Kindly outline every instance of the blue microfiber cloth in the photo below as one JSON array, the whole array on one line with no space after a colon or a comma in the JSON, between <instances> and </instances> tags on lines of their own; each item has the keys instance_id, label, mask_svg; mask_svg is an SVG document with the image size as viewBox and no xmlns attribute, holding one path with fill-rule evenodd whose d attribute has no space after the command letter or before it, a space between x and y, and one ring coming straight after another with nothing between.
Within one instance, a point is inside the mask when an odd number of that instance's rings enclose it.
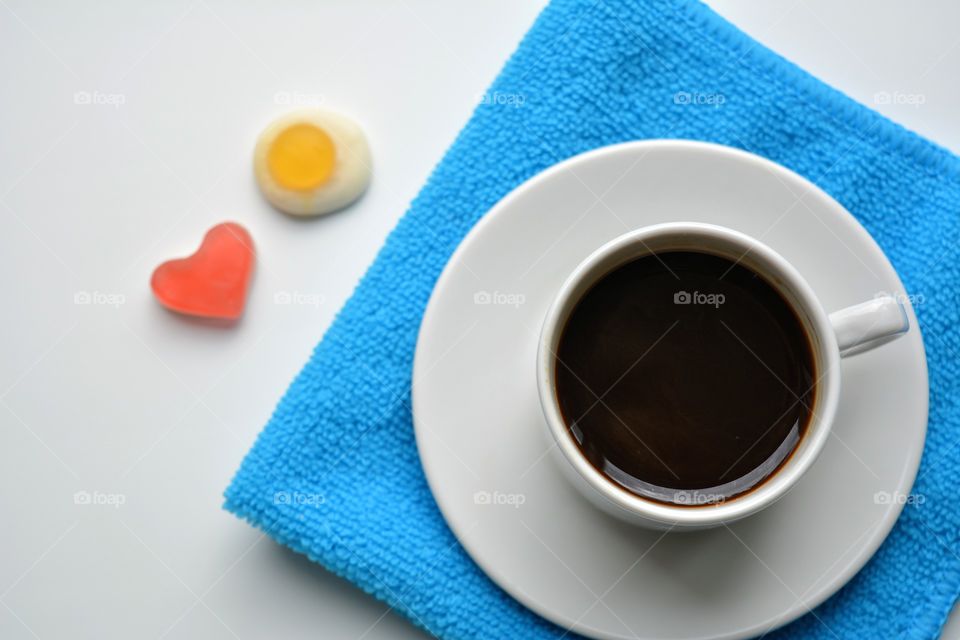
<instances>
[{"instance_id":1,"label":"blue microfiber cloth","mask_svg":"<svg viewBox=\"0 0 960 640\"><path fill-rule=\"evenodd\" d=\"M884 249L910 292L924 296L916 308L929 359L931 406L928 441L915 491L925 502L907 507L879 553L846 587L811 614L772 635L781 638L928 638L936 636L960 590L960 510L955 488L960 487L960 359L958 243L960 239L960 163L957 158L833 90L750 39L701 4L691 0L554 0L542 13L401 221L281 402L226 492L226 508L383 600L437 636L456 639L560 637L564 632L528 611L495 586L469 558L444 523L425 482L415 445L410 410L411 367L421 318L437 278L460 241L483 214L517 185L564 158L605 145L640 138L690 138L740 147L779 162L815 182L854 213Z\"/></svg>"}]
</instances>

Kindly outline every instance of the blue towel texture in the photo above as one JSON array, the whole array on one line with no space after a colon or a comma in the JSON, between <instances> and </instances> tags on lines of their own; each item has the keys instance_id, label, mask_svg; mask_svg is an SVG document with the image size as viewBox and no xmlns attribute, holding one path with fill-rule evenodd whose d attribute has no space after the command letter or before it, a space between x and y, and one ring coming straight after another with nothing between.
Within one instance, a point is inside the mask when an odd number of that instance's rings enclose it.
<instances>
[{"instance_id":1,"label":"blue towel texture","mask_svg":"<svg viewBox=\"0 0 960 640\"><path fill-rule=\"evenodd\" d=\"M833 598L771 638L935 638L960 590L960 250L960 163L956 157L840 94L760 45L694 0L554 0L541 14L407 212L281 402L226 492L226 508L389 604L441 638L558 638L565 632L519 605L490 581L461 548L445 524L429 492L417 454L410 411L411 369L420 320L436 281L452 252L482 215L521 182L572 155L613 143L642 138L689 138L739 147L779 162L815 182L852 212L885 250L917 304L930 369L931 405L928 440L915 490L925 501L907 506L889 538L869 564Z\"/></svg>"}]
</instances>

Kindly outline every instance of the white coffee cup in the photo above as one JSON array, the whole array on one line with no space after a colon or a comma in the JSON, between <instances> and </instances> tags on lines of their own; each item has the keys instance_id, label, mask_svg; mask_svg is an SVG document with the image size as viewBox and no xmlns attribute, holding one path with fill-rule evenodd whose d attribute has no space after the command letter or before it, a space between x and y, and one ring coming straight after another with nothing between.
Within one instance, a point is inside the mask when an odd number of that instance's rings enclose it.
<instances>
[{"instance_id":1,"label":"white coffee cup","mask_svg":"<svg viewBox=\"0 0 960 640\"><path fill-rule=\"evenodd\" d=\"M559 290L543 321L537 357L538 390L547 428L564 471L577 488L598 507L623 520L649 528L686 530L707 528L727 524L760 511L784 496L813 464L827 440L837 409L841 386L839 362L841 357L874 348L908 331L910 325L904 308L894 297L885 294L828 315L810 287L797 270L779 254L751 236L723 227L695 222L682 222L648 226L623 235L600 247L574 269ZM763 276L790 304L799 317L812 346L817 381L809 425L793 453L767 480L745 494L717 503L689 506L655 501L636 495L607 478L584 457L561 414L556 389L557 348L562 330L575 305L593 284L619 266L642 256L670 250L692 250L725 257Z\"/></svg>"}]
</instances>

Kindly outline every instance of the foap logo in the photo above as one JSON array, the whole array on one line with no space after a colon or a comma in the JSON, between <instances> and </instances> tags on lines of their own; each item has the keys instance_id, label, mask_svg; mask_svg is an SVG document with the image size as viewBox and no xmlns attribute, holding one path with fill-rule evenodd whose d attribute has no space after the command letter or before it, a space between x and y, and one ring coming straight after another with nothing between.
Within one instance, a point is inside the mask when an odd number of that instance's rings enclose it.
<instances>
[{"instance_id":1,"label":"foap logo","mask_svg":"<svg viewBox=\"0 0 960 640\"><path fill-rule=\"evenodd\" d=\"M874 295L874 299L879 299L891 297L901 304L909 304L915 306L924 304L927 298L922 294L915 294L889 293L879 292Z\"/></svg>"},{"instance_id":2,"label":"foap logo","mask_svg":"<svg viewBox=\"0 0 960 640\"><path fill-rule=\"evenodd\" d=\"M118 509L126 503L126 496L121 493L109 493L97 491L89 492L91 491L82 490L73 494L73 501L75 505L86 506L109 506Z\"/></svg>"},{"instance_id":3,"label":"foap logo","mask_svg":"<svg viewBox=\"0 0 960 640\"><path fill-rule=\"evenodd\" d=\"M318 107L324 104L325 98L322 94L316 93L308 93L297 91L279 91L274 94L273 99L274 103L282 106L305 107Z\"/></svg>"},{"instance_id":4,"label":"foap logo","mask_svg":"<svg viewBox=\"0 0 960 640\"><path fill-rule=\"evenodd\" d=\"M73 98L74 104L84 106L111 106L118 109L126 103L126 98L125 94L119 93L107 93L94 90L94 91L81 90L74 93Z\"/></svg>"},{"instance_id":5,"label":"foap logo","mask_svg":"<svg viewBox=\"0 0 960 640\"><path fill-rule=\"evenodd\" d=\"M881 491L874 494L873 498L874 504L883 505L911 505L918 506L923 504L927 498L922 494L905 494L898 492L892 492Z\"/></svg>"},{"instance_id":6,"label":"foap logo","mask_svg":"<svg viewBox=\"0 0 960 640\"><path fill-rule=\"evenodd\" d=\"M694 92L681 91L675 93L673 97L673 102L678 105L709 106L717 108L726 103L727 99L723 93L713 92L709 93L693 91Z\"/></svg>"},{"instance_id":7,"label":"foap logo","mask_svg":"<svg viewBox=\"0 0 960 640\"><path fill-rule=\"evenodd\" d=\"M674 294L673 302L677 305L702 305L711 306L718 308L725 303L725 295L721 293L704 293L696 291L691 292L683 291L679 291Z\"/></svg>"},{"instance_id":8,"label":"foap logo","mask_svg":"<svg viewBox=\"0 0 960 640\"><path fill-rule=\"evenodd\" d=\"M714 494L695 491L678 491L673 497L673 501L677 504L687 506L699 506L713 504L719 504L725 502L726 496L722 494Z\"/></svg>"},{"instance_id":9,"label":"foap logo","mask_svg":"<svg viewBox=\"0 0 960 640\"><path fill-rule=\"evenodd\" d=\"M74 293L74 304L79 305L108 306L118 308L124 304L126 300L124 295L119 293L111 293L96 291L78 291Z\"/></svg>"},{"instance_id":10,"label":"foap logo","mask_svg":"<svg viewBox=\"0 0 960 640\"><path fill-rule=\"evenodd\" d=\"M506 506L518 508L526 502L526 498L525 494L519 493L505 493L498 491L493 492L481 490L474 493L473 498L474 504L484 506Z\"/></svg>"},{"instance_id":11,"label":"foap logo","mask_svg":"<svg viewBox=\"0 0 960 640\"><path fill-rule=\"evenodd\" d=\"M326 500L325 495L318 493L311 493L295 491L279 491L274 494L272 502L276 505L309 506L317 507L325 504Z\"/></svg>"},{"instance_id":12,"label":"foap logo","mask_svg":"<svg viewBox=\"0 0 960 640\"><path fill-rule=\"evenodd\" d=\"M482 306L492 305L493 306L510 306L517 308L525 303L525 295L518 293L514 293L495 291L491 292L482 290L474 293L474 304Z\"/></svg>"},{"instance_id":13,"label":"foap logo","mask_svg":"<svg viewBox=\"0 0 960 640\"><path fill-rule=\"evenodd\" d=\"M274 303L278 305L301 306L305 306L320 307L325 301L325 297L321 294L313 292L287 291L280 291L274 294Z\"/></svg>"},{"instance_id":14,"label":"foap logo","mask_svg":"<svg viewBox=\"0 0 960 640\"><path fill-rule=\"evenodd\" d=\"M882 91L874 94L873 99L875 105L906 105L919 107L926 103L926 98L925 94L915 93L905 93L897 91L892 92Z\"/></svg>"},{"instance_id":15,"label":"foap logo","mask_svg":"<svg viewBox=\"0 0 960 640\"><path fill-rule=\"evenodd\" d=\"M522 107L525 103L526 99L524 95L520 93L511 93L495 91L493 92L486 92L479 95L478 104L482 105L503 106L518 108Z\"/></svg>"}]
</instances>

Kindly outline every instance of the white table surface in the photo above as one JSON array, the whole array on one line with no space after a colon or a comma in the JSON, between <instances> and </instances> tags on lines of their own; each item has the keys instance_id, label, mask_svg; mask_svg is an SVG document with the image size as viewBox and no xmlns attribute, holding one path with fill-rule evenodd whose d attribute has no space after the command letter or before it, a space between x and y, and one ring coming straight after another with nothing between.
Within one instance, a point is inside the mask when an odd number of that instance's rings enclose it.
<instances>
[{"instance_id":1,"label":"white table surface","mask_svg":"<svg viewBox=\"0 0 960 640\"><path fill-rule=\"evenodd\" d=\"M0 520L0 638L424 638L424 634L349 584L279 546L220 509L221 493L283 391L485 89L543 5L543 0L490 0L467 4L424 0L363 2L180 0L156 3L0 0L0 298L3 310L0 344ZM749 33L864 103L873 104L878 92L894 96L876 109L955 151L960 151L960 35L960 5L946 1L919 3L812 0L716 0L710 4ZM327 219L301 223L272 211L258 196L250 174L250 149L260 128L286 105L319 103L348 112L366 124L377 165L372 189L357 206ZM231 330L183 320L160 309L149 294L149 274L160 261L192 252L207 228L229 218L249 228L259 249L258 269L244 320ZM297 293L306 304L275 304L280 292ZM106 504L76 504L74 495L84 490ZM74 303L85 292L92 304Z\"/></svg>"}]
</instances>

